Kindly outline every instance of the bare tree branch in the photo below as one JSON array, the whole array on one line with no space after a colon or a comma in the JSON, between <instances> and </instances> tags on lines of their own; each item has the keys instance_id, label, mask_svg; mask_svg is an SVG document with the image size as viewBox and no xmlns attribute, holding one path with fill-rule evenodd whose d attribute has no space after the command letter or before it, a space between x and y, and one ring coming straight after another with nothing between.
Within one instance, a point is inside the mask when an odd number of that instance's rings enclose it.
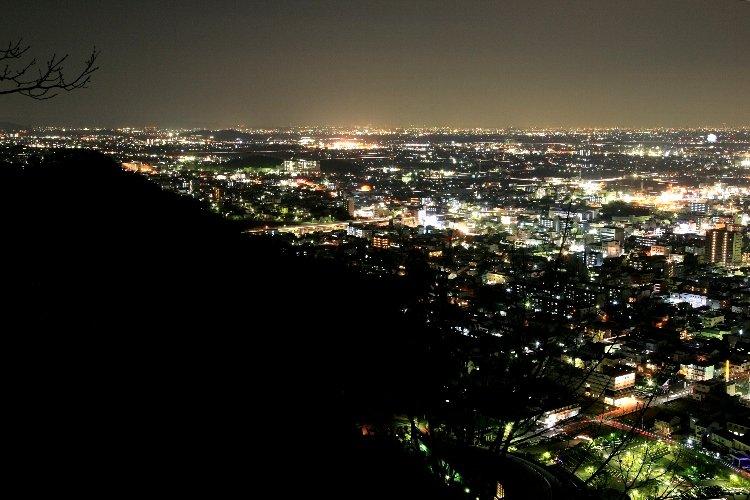
<instances>
[{"instance_id":1,"label":"bare tree branch","mask_svg":"<svg viewBox=\"0 0 750 500\"><path fill-rule=\"evenodd\" d=\"M4 63L0 72L0 95L19 94L38 100L52 99L62 91L68 92L76 89L87 88L93 73L99 69L96 62L100 52L94 47L88 58L84 63L83 68L71 78L67 77L64 64L68 60L69 54L58 56L55 52L43 65L38 65L36 57L24 62L24 58L31 46L22 44L24 40L20 39L14 42L9 42L6 47L0 49L0 64ZM35 68L37 74L32 76Z\"/></svg>"}]
</instances>

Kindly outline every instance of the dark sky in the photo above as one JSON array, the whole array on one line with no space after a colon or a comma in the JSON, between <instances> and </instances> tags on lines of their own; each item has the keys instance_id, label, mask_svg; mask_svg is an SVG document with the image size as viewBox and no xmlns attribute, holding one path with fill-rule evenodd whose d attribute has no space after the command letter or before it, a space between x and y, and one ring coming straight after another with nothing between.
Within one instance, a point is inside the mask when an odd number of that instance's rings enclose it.
<instances>
[{"instance_id":1,"label":"dark sky","mask_svg":"<svg viewBox=\"0 0 750 500\"><path fill-rule=\"evenodd\" d=\"M285 1L40 1L1 0L0 32L6 38L23 35L40 57L54 50L69 51L76 61L82 60L93 44L101 49L100 68L90 89L39 102L16 96L0 98L0 119L29 124L201 126L373 125L534 126L647 126L750 125L750 2L739 0L639 0L375 1L307 2Z\"/></svg>"}]
</instances>

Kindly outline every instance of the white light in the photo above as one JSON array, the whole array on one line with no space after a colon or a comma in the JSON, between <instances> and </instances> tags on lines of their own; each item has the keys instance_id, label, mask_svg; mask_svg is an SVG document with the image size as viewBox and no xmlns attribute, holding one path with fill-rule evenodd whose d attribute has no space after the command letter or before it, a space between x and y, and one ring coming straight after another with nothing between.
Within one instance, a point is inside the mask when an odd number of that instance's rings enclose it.
<instances>
[{"instance_id":1,"label":"white light","mask_svg":"<svg viewBox=\"0 0 750 500\"><path fill-rule=\"evenodd\" d=\"M708 141L706 142L713 143L717 142L718 138L716 134L711 133L710 135L709 133L706 139Z\"/></svg>"}]
</instances>

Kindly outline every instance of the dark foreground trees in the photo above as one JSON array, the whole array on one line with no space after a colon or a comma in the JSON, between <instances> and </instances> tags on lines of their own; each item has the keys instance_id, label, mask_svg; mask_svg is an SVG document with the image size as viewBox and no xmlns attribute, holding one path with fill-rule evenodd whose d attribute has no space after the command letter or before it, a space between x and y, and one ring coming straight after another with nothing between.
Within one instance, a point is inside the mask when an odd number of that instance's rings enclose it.
<instances>
[{"instance_id":1,"label":"dark foreground trees","mask_svg":"<svg viewBox=\"0 0 750 500\"><path fill-rule=\"evenodd\" d=\"M281 258L272 247L243 241L232 226L193 201L168 193L136 174L124 172L108 158L95 153L48 152L23 164L0 167L0 213L4 214L3 323L11 373L5 414L18 445L11 452L17 473L28 491L75 491L79 497L113 491L216 494L240 492L285 499L305 495L329 498L440 497L441 490L388 444L362 440L358 416L397 399L408 354L405 348L392 349L404 332L391 299L399 294L386 283L364 283L334 267Z\"/></svg>"}]
</instances>

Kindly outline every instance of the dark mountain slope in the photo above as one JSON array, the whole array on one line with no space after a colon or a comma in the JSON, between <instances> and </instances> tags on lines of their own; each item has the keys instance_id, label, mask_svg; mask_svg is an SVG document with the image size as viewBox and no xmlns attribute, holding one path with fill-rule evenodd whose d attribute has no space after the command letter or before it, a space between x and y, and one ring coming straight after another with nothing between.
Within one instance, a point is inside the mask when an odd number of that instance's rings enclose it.
<instances>
[{"instance_id":1,"label":"dark mountain slope","mask_svg":"<svg viewBox=\"0 0 750 500\"><path fill-rule=\"evenodd\" d=\"M139 175L124 172L108 158L94 153L60 152L33 160L26 167L0 167L0 197L4 219L3 321L11 363L8 406L14 436L21 442L13 459L29 487L81 494L121 492L225 495L231 491L254 495L270 487L269 497L283 498L322 494L324 498L440 497L440 493L410 460L385 443L361 440L356 425L362 415L397 411L413 390L409 383L420 369L417 357L404 346L410 329L398 316L399 289L388 283L362 282L337 268L282 258L273 246L245 241L233 227L191 200L164 191Z\"/></svg>"}]
</instances>

